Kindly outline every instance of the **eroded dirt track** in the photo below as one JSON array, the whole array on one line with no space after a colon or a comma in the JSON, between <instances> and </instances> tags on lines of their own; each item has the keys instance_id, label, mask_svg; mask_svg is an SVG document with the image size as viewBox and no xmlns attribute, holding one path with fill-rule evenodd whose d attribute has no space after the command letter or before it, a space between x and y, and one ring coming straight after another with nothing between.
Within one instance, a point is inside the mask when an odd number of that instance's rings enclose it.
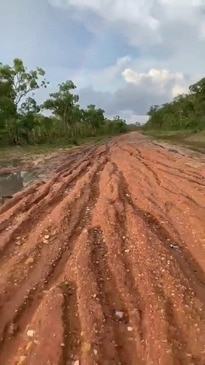
<instances>
[{"instance_id":1,"label":"eroded dirt track","mask_svg":"<svg viewBox=\"0 0 205 365\"><path fill-rule=\"evenodd\" d=\"M88 147L69 155L65 164L59 167L52 178L45 183L40 182L17 194L5 205L1 207L0 246L0 365L6 365L69 365L119 364L124 365L146 364L150 365L205 364L205 165L187 157L154 145L135 132L112 140L105 145Z\"/></svg>"}]
</instances>

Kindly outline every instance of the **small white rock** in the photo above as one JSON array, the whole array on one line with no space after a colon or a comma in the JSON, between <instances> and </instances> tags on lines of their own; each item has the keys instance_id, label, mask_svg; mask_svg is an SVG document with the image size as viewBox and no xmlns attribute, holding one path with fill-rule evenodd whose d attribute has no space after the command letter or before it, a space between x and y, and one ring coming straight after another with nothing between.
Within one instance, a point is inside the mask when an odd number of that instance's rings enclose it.
<instances>
[{"instance_id":1,"label":"small white rock","mask_svg":"<svg viewBox=\"0 0 205 365\"><path fill-rule=\"evenodd\" d=\"M17 247L18 246L22 245L22 242L18 241L16 243Z\"/></svg>"},{"instance_id":2,"label":"small white rock","mask_svg":"<svg viewBox=\"0 0 205 365\"><path fill-rule=\"evenodd\" d=\"M30 337L34 337L35 333L35 331L33 330L28 330L27 332L27 336Z\"/></svg>"},{"instance_id":3,"label":"small white rock","mask_svg":"<svg viewBox=\"0 0 205 365\"><path fill-rule=\"evenodd\" d=\"M34 263L34 259L31 257L29 258L24 262L26 263L24 264L29 265Z\"/></svg>"},{"instance_id":4,"label":"small white rock","mask_svg":"<svg viewBox=\"0 0 205 365\"><path fill-rule=\"evenodd\" d=\"M119 310L115 311L115 316L119 319L123 319L124 315L125 314L121 311L117 311Z\"/></svg>"},{"instance_id":5,"label":"small white rock","mask_svg":"<svg viewBox=\"0 0 205 365\"><path fill-rule=\"evenodd\" d=\"M133 330L133 328L129 326L128 325L127 330L130 332L134 331Z\"/></svg>"}]
</instances>

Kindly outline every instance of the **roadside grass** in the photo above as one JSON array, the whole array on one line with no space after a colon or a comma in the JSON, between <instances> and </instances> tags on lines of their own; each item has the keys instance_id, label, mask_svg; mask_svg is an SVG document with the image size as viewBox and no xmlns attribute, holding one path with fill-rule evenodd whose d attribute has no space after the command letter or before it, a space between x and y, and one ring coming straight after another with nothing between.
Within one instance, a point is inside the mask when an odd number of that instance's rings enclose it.
<instances>
[{"instance_id":1,"label":"roadside grass","mask_svg":"<svg viewBox=\"0 0 205 365\"><path fill-rule=\"evenodd\" d=\"M205 130L198 132L199 131L189 130L184 130L170 131L162 130L164 131L149 130L145 131L145 130L141 132L145 135L150 136L156 139L160 140L169 141L174 144L179 144L189 148L195 151L205 153Z\"/></svg>"},{"instance_id":2,"label":"roadside grass","mask_svg":"<svg viewBox=\"0 0 205 365\"><path fill-rule=\"evenodd\" d=\"M50 154L50 153L59 152L63 150L66 150L78 148L82 145L98 143L103 142L111 138L111 135L101 135L101 136L81 138L75 139L66 139L53 142L55 143L38 144L34 145L16 146L0 146L0 159L6 159L8 160L14 158L18 159L23 158L29 157L33 155Z\"/></svg>"},{"instance_id":3,"label":"roadside grass","mask_svg":"<svg viewBox=\"0 0 205 365\"><path fill-rule=\"evenodd\" d=\"M176 140L188 137L192 135L193 133L193 131L189 130L179 130L175 131L163 130L157 131L159 130L143 130L142 132L143 134L158 138L159 139Z\"/></svg>"}]
</instances>

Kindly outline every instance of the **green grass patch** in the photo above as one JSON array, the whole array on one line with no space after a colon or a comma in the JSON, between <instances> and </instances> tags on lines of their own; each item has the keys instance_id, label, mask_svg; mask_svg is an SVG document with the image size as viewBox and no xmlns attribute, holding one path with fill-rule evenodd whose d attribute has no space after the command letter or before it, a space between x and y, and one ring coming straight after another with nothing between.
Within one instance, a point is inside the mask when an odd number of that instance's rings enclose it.
<instances>
[{"instance_id":1,"label":"green grass patch","mask_svg":"<svg viewBox=\"0 0 205 365\"><path fill-rule=\"evenodd\" d=\"M195 151L199 151L200 152L205 153L205 130L198 132L194 130L186 130L168 131L162 130L164 131L149 130L141 132L144 134L160 140L168 141L182 145L191 149Z\"/></svg>"},{"instance_id":2,"label":"green grass patch","mask_svg":"<svg viewBox=\"0 0 205 365\"><path fill-rule=\"evenodd\" d=\"M175 131L163 130L160 131L156 130L146 130L148 131L143 131L143 134L147 135L152 136L159 139L176 140L188 137L193 134L193 131L189 130L179 130Z\"/></svg>"},{"instance_id":3,"label":"green grass patch","mask_svg":"<svg viewBox=\"0 0 205 365\"><path fill-rule=\"evenodd\" d=\"M32 145L18 146L10 146L0 147L0 159L21 158L26 158L27 156L36 155L47 154L60 151L62 150L73 149L85 144L91 144L103 142L109 140L111 137L111 135L105 135L99 136L100 135L91 137L66 139L56 141L53 143L48 143Z\"/></svg>"}]
</instances>

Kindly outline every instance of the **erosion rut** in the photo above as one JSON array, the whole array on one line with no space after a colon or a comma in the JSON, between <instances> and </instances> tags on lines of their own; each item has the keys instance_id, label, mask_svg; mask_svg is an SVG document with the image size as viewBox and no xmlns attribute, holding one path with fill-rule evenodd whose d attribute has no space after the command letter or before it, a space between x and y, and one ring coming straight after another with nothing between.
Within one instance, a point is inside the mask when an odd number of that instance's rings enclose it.
<instances>
[{"instance_id":1,"label":"erosion rut","mask_svg":"<svg viewBox=\"0 0 205 365\"><path fill-rule=\"evenodd\" d=\"M205 364L205 171L205 163L198 164L193 158L175 153L152 143L137 133L132 133L114 139L102 145L83 148L67 156L48 181L40 182L17 194L0 208L0 365L70 365L110 365L126 365L145 364L152 365Z\"/></svg>"}]
</instances>

